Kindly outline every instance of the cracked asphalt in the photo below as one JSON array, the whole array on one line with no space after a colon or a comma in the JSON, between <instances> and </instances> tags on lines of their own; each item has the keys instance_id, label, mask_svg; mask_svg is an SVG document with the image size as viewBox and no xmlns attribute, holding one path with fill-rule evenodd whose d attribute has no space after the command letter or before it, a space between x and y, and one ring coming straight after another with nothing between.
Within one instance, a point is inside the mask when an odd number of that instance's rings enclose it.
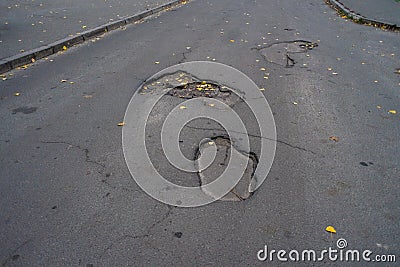
<instances>
[{"instance_id":1,"label":"cracked asphalt","mask_svg":"<svg viewBox=\"0 0 400 267\"><path fill-rule=\"evenodd\" d=\"M400 254L400 240L399 127L399 112L400 66L399 34L357 24L342 19L323 1L277 0L263 1L194 0L179 8L108 34L96 41L77 46L29 66L6 74L0 82L0 112L2 120L0 134L0 261L3 266L164 266L170 265L223 266L285 265L276 260L272 262L259 262L256 253L266 245L271 249L314 249L318 251L335 246L337 238L345 238L350 249L370 249L376 254ZM121 142L121 128L116 125L122 121L130 98L144 81L162 69L179 63L200 60L208 60L230 65L246 74L261 88L273 111L277 129L277 151L271 171L262 186L247 201L219 202L197 208L177 208L160 203L144 193L131 177L124 159ZM185 130L188 136L217 130L214 126L194 126ZM298 53L290 46L297 39L317 46ZM332 262L326 260L322 263L328 266L365 266L365 262L356 263ZM334 236L324 230L329 225L334 226L337 232ZM148 145L155 155L160 149L155 142ZM177 181L186 182L197 177L177 177ZM322 265L318 262L295 264L301 266ZM371 263L371 265L393 266L397 265ZM294 61L287 66L287 55ZM170 167L161 165L162 171Z\"/></svg>"}]
</instances>

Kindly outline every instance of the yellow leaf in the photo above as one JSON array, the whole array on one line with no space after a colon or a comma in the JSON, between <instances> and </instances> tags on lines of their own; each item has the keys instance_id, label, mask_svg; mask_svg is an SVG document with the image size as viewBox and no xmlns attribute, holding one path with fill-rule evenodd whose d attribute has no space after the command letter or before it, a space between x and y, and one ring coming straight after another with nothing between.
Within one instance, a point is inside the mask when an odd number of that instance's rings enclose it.
<instances>
[{"instance_id":1,"label":"yellow leaf","mask_svg":"<svg viewBox=\"0 0 400 267\"><path fill-rule=\"evenodd\" d=\"M119 124L118 122L118 126L121 127L125 125L125 123L124 122L120 122Z\"/></svg>"},{"instance_id":2,"label":"yellow leaf","mask_svg":"<svg viewBox=\"0 0 400 267\"><path fill-rule=\"evenodd\" d=\"M155 64L160 64L160 62L158 61L156 61Z\"/></svg>"},{"instance_id":3,"label":"yellow leaf","mask_svg":"<svg viewBox=\"0 0 400 267\"><path fill-rule=\"evenodd\" d=\"M230 42L233 43L236 41L232 39L231 38Z\"/></svg>"},{"instance_id":4,"label":"yellow leaf","mask_svg":"<svg viewBox=\"0 0 400 267\"><path fill-rule=\"evenodd\" d=\"M328 226L328 228L327 226L325 230L328 232L332 233L336 233L336 231L334 227L332 226Z\"/></svg>"},{"instance_id":5,"label":"yellow leaf","mask_svg":"<svg viewBox=\"0 0 400 267\"><path fill-rule=\"evenodd\" d=\"M67 47L65 46L64 45L62 49L65 51L67 50Z\"/></svg>"},{"instance_id":6,"label":"yellow leaf","mask_svg":"<svg viewBox=\"0 0 400 267\"><path fill-rule=\"evenodd\" d=\"M18 92L14 93L14 96L20 96L20 94L21 93Z\"/></svg>"},{"instance_id":7,"label":"yellow leaf","mask_svg":"<svg viewBox=\"0 0 400 267\"><path fill-rule=\"evenodd\" d=\"M63 79L59 82L64 83L68 81L64 79Z\"/></svg>"},{"instance_id":8,"label":"yellow leaf","mask_svg":"<svg viewBox=\"0 0 400 267\"><path fill-rule=\"evenodd\" d=\"M186 106L180 106L181 111L182 110L186 109Z\"/></svg>"},{"instance_id":9,"label":"yellow leaf","mask_svg":"<svg viewBox=\"0 0 400 267\"><path fill-rule=\"evenodd\" d=\"M208 105L211 107L214 107L216 105L212 103Z\"/></svg>"},{"instance_id":10,"label":"yellow leaf","mask_svg":"<svg viewBox=\"0 0 400 267\"><path fill-rule=\"evenodd\" d=\"M206 85L208 83L206 81L202 81L201 83L202 85Z\"/></svg>"},{"instance_id":11,"label":"yellow leaf","mask_svg":"<svg viewBox=\"0 0 400 267\"><path fill-rule=\"evenodd\" d=\"M393 115L397 114L397 111L395 110L389 110L390 115L391 114L395 114Z\"/></svg>"},{"instance_id":12,"label":"yellow leaf","mask_svg":"<svg viewBox=\"0 0 400 267\"><path fill-rule=\"evenodd\" d=\"M261 71L266 71L266 69L264 68L260 68Z\"/></svg>"},{"instance_id":13,"label":"yellow leaf","mask_svg":"<svg viewBox=\"0 0 400 267\"><path fill-rule=\"evenodd\" d=\"M265 88L260 88L260 91L265 91Z\"/></svg>"},{"instance_id":14,"label":"yellow leaf","mask_svg":"<svg viewBox=\"0 0 400 267\"><path fill-rule=\"evenodd\" d=\"M338 142L339 140L339 138L335 136L331 136L328 138L332 141Z\"/></svg>"},{"instance_id":15,"label":"yellow leaf","mask_svg":"<svg viewBox=\"0 0 400 267\"><path fill-rule=\"evenodd\" d=\"M71 82L68 83L73 84L75 83L71 81Z\"/></svg>"}]
</instances>

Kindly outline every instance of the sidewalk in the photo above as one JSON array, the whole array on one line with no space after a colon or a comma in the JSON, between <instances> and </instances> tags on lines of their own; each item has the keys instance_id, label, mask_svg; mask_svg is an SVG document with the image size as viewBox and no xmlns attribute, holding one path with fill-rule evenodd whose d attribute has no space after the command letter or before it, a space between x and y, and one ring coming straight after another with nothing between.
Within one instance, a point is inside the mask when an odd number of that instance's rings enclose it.
<instances>
[{"instance_id":1,"label":"sidewalk","mask_svg":"<svg viewBox=\"0 0 400 267\"><path fill-rule=\"evenodd\" d=\"M363 16L369 19L373 19L392 24L400 25L400 1L396 0L361 0L363 1L357 0L339 0L342 4L356 13L358 13Z\"/></svg>"},{"instance_id":2,"label":"sidewalk","mask_svg":"<svg viewBox=\"0 0 400 267\"><path fill-rule=\"evenodd\" d=\"M28 1L18 0L5 0L0 2L0 59L15 55L19 53L45 45L55 41L115 20L147 10L169 2L168 0L133 0L129 1L107 0L98 1L96 0L69 0L65 1L59 0Z\"/></svg>"}]
</instances>

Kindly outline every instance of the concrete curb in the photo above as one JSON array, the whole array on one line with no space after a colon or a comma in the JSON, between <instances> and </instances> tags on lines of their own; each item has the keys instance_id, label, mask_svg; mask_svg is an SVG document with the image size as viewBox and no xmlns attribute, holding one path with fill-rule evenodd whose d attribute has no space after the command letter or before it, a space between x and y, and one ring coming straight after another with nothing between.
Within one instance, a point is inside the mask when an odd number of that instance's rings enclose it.
<instances>
[{"instance_id":1,"label":"concrete curb","mask_svg":"<svg viewBox=\"0 0 400 267\"><path fill-rule=\"evenodd\" d=\"M37 48L0 60L0 74L2 74L18 67L29 64L35 61L59 52L64 50L64 46L68 48L78 44L86 42L86 41L110 31L115 30L123 26L134 23L142 19L165 10L185 3L185 0L175 0L152 9L144 11L128 17L99 26L81 33L72 37L68 37L54 42L44 46Z\"/></svg>"},{"instance_id":2,"label":"concrete curb","mask_svg":"<svg viewBox=\"0 0 400 267\"><path fill-rule=\"evenodd\" d=\"M386 30L399 31L400 31L400 26L399 26L395 24L383 21L372 19L367 18L363 16L348 8L339 1L337 0L325 0L327 4L334 8L337 11L346 15L346 17L357 23L381 28Z\"/></svg>"}]
</instances>

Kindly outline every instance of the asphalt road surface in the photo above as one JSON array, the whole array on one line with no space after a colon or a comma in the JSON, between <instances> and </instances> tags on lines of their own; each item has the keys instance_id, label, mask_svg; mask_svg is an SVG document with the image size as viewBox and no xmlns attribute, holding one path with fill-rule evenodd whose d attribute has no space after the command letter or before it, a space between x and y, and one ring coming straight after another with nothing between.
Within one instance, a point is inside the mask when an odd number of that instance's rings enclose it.
<instances>
[{"instance_id":1,"label":"asphalt road surface","mask_svg":"<svg viewBox=\"0 0 400 267\"><path fill-rule=\"evenodd\" d=\"M372 250L374 255L400 255L399 115L400 65L400 34L357 24L342 19L321 0L298 1L288 0L257 1L197 0L146 21L106 35L95 42L90 42L36 63L23 70L16 70L6 75L1 82L0 99L1 128L0 135L0 263L5 266L162 266L172 265L201 266L279 266L283 265L314 266L396 266L396 263L334 262L326 258L321 262L281 263L275 256L273 262L257 260L257 252L267 245L270 250L336 249L338 238L345 238L349 249ZM197 208L182 208L169 206L150 198L132 179L125 162L121 142L122 128L117 126L123 119L128 102L142 82L164 68L180 63L199 60L214 61L229 65L245 73L261 88L272 109L277 129L277 149L272 169L262 186L248 200L236 202L217 202ZM289 59L281 55L297 40L310 44L305 53L291 53ZM325 228L330 225L336 229L336 234L326 233Z\"/></svg>"},{"instance_id":2,"label":"asphalt road surface","mask_svg":"<svg viewBox=\"0 0 400 267\"><path fill-rule=\"evenodd\" d=\"M167 0L140 0L128 1L106 0L89 0L81 1L77 0L49 1L44 0L42 1L34 0L30 1L22 0L5 0L0 2L0 43L1 47L0 54L0 59L15 55L21 52L30 50L76 34L106 23L126 17L168 2Z\"/></svg>"}]
</instances>

